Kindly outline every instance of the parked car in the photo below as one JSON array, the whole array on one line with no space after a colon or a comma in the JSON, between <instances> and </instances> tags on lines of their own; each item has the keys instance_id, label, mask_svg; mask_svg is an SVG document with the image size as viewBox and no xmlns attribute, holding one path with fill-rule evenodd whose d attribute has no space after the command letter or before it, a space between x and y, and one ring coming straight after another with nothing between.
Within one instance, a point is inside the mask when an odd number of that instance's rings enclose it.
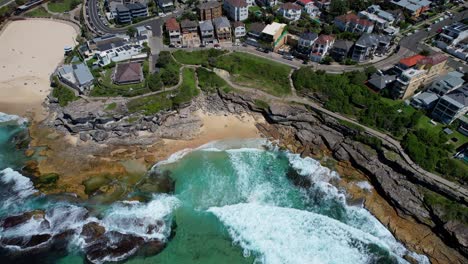
<instances>
[{"instance_id":1,"label":"parked car","mask_svg":"<svg viewBox=\"0 0 468 264\"><path fill-rule=\"evenodd\" d=\"M282 58L292 61L294 58L295 57L289 54L286 54L282 56L284 57Z\"/></svg>"},{"instance_id":2,"label":"parked car","mask_svg":"<svg viewBox=\"0 0 468 264\"><path fill-rule=\"evenodd\" d=\"M203 48L207 46L204 44L200 44L200 46L198 47Z\"/></svg>"}]
</instances>

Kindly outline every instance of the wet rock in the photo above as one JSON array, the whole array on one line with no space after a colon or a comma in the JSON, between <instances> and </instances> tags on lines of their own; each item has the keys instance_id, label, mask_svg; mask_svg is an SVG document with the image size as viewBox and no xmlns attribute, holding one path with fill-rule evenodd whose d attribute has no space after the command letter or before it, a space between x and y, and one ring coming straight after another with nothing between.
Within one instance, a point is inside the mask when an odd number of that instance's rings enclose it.
<instances>
[{"instance_id":1,"label":"wet rock","mask_svg":"<svg viewBox=\"0 0 468 264\"><path fill-rule=\"evenodd\" d=\"M125 259L137 251L144 243L144 239L140 237L133 235L128 234L124 234L114 231L108 232L94 243L90 244L85 248L86 256L88 260L94 263L99 263L105 260L112 260L116 261Z\"/></svg>"},{"instance_id":2,"label":"wet rock","mask_svg":"<svg viewBox=\"0 0 468 264\"><path fill-rule=\"evenodd\" d=\"M8 217L3 220L1 225L3 229L7 229L15 227L19 225L25 224L27 222L32 218L36 219L34 220L39 220L43 219L44 221L45 212L40 210L36 210L34 211L26 212L22 214Z\"/></svg>"},{"instance_id":3,"label":"wet rock","mask_svg":"<svg viewBox=\"0 0 468 264\"><path fill-rule=\"evenodd\" d=\"M56 173L47 173L49 174L44 174L35 179L35 182L38 184L46 184L44 185L52 184L56 183L59 178L59 175Z\"/></svg>"},{"instance_id":4,"label":"wet rock","mask_svg":"<svg viewBox=\"0 0 468 264\"><path fill-rule=\"evenodd\" d=\"M25 156L28 157L30 157L34 155L35 151L34 149L27 149L25 152Z\"/></svg>"},{"instance_id":5,"label":"wet rock","mask_svg":"<svg viewBox=\"0 0 468 264\"><path fill-rule=\"evenodd\" d=\"M84 239L86 243L90 243L91 242L99 239L103 236L105 232L105 228L98 223L96 222L92 222L85 224L82 229L81 235Z\"/></svg>"},{"instance_id":6,"label":"wet rock","mask_svg":"<svg viewBox=\"0 0 468 264\"><path fill-rule=\"evenodd\" d=\"M164 249L165 245L166 244L161 241L157 240L153 240L146 242L140 249L138 253L139 255L148 256L153 256L159 253Z\"/></svg>"},{"instance_id":7,"label":"wet rock","mask_svg":"<svg viewBox=\"0 0 468 264\"><path fill-rule=\"evenodd\" d=\"M38 246L49 241L51 239L51 235L49 234L38 234L36 235L29 236L7 237L3 237L0 239L0 243L5 246L17 246L23 249L26 249Z\"/></svg>"},{"instance_id":8,"label":"wet rock","mask_svg":"<svg viewBox=\"0 0 468 264\"><path fill-rule=\"evenodd\" d=\"M35 160L30 160L26 162L25 161L25 166L23 167L22 172L27 175L37 176L41 175L40 174L38 166L38 162Z\"/></svg>"}]
</instances>

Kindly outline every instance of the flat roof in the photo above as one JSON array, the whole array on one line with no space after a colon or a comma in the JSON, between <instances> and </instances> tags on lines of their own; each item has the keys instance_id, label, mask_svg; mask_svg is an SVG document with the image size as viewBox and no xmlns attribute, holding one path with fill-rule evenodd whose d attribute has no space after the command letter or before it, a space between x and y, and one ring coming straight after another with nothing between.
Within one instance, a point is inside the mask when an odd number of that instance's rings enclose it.
<instances>
[{"instance_id":1,"label":"flat roof","mask_svg":"<svg viewBox=\"0 0 468 264\"><path fill-rule=\"evenodd\" d=\"M268 25L263 29L262 33L274 36L279 30L283 30L286 26L286 24L274 22L273 23Z\"/></svg>"}]
</instances>

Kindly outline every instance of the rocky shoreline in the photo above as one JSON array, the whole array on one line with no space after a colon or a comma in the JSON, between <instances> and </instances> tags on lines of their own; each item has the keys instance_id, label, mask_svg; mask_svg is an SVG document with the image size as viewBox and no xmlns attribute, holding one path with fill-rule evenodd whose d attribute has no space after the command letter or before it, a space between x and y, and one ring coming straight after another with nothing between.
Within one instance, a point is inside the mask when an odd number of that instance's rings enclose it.
<instances>
[{"instance_id":1,"label":"rocky shoreline","mask_svg":"<svg viewBox=\"0 0 468 264\"><path fill-rule=\"evenodd\" d=\"M355 137L363 133L356 128L342 123L331 117L312 111L301 105L294 105L278 102L270 102L266 106L258 103L258 98L246 94L228 93L220 92L199 97L189 106L177 111L162 112L153 116L145 116L129 113L125 106L125 99L87 102L83 100L76 101L64 108L59 107L52 98L49 107L52 113L42 125L69 134L77 136L81 141L113 148L114 152L119 146L152 145L162 138L177 139L189 139L197 136L197 132L202 125L199 119L193 113L199 109L212 113L227 113L233 115L239 115L245 113L261 113L267 122L257 124L257 128L267 137L293 152L319 159L329 155L339 164L337 169L353 170L366 176L376 190L366 194L351 194L353 199L363 199L365 206L403 242L412 250L428 255L432 263L466 263L468 255L468 225L457 221L444 221L444 211L425 202L425 194L428 190L409 173L407 166L389 147L358 142ZM113 102L117 106L111 110L105 107ZM148 164L159 159L153 156L147 160ZM147 155L151 156L151 148L147 148Z\"/></svg>"}]
</instances>

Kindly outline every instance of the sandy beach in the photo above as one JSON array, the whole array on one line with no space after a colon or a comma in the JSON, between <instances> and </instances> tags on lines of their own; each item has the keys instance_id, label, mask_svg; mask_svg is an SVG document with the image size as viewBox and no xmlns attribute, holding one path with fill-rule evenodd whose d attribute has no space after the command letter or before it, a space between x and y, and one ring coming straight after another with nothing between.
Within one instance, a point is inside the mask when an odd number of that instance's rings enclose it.
<instances>
[{"instance_id":1,"label":"sandy beach","mask_svg":"<svg viewBox=\"0 0 468 264\"><path fill-rule=\"evenodd\" d=\"M63 59L65 46L74 46L77 33L74 27L58 21L48 20L35 20L28 20L14 21L8 24L0 34L0 112L21 115L23 116L30 112L34 113L37 120L42 119L45 115L45 110L41 105L50 90L49 76Z\"/></svg>"}]
</instances>

